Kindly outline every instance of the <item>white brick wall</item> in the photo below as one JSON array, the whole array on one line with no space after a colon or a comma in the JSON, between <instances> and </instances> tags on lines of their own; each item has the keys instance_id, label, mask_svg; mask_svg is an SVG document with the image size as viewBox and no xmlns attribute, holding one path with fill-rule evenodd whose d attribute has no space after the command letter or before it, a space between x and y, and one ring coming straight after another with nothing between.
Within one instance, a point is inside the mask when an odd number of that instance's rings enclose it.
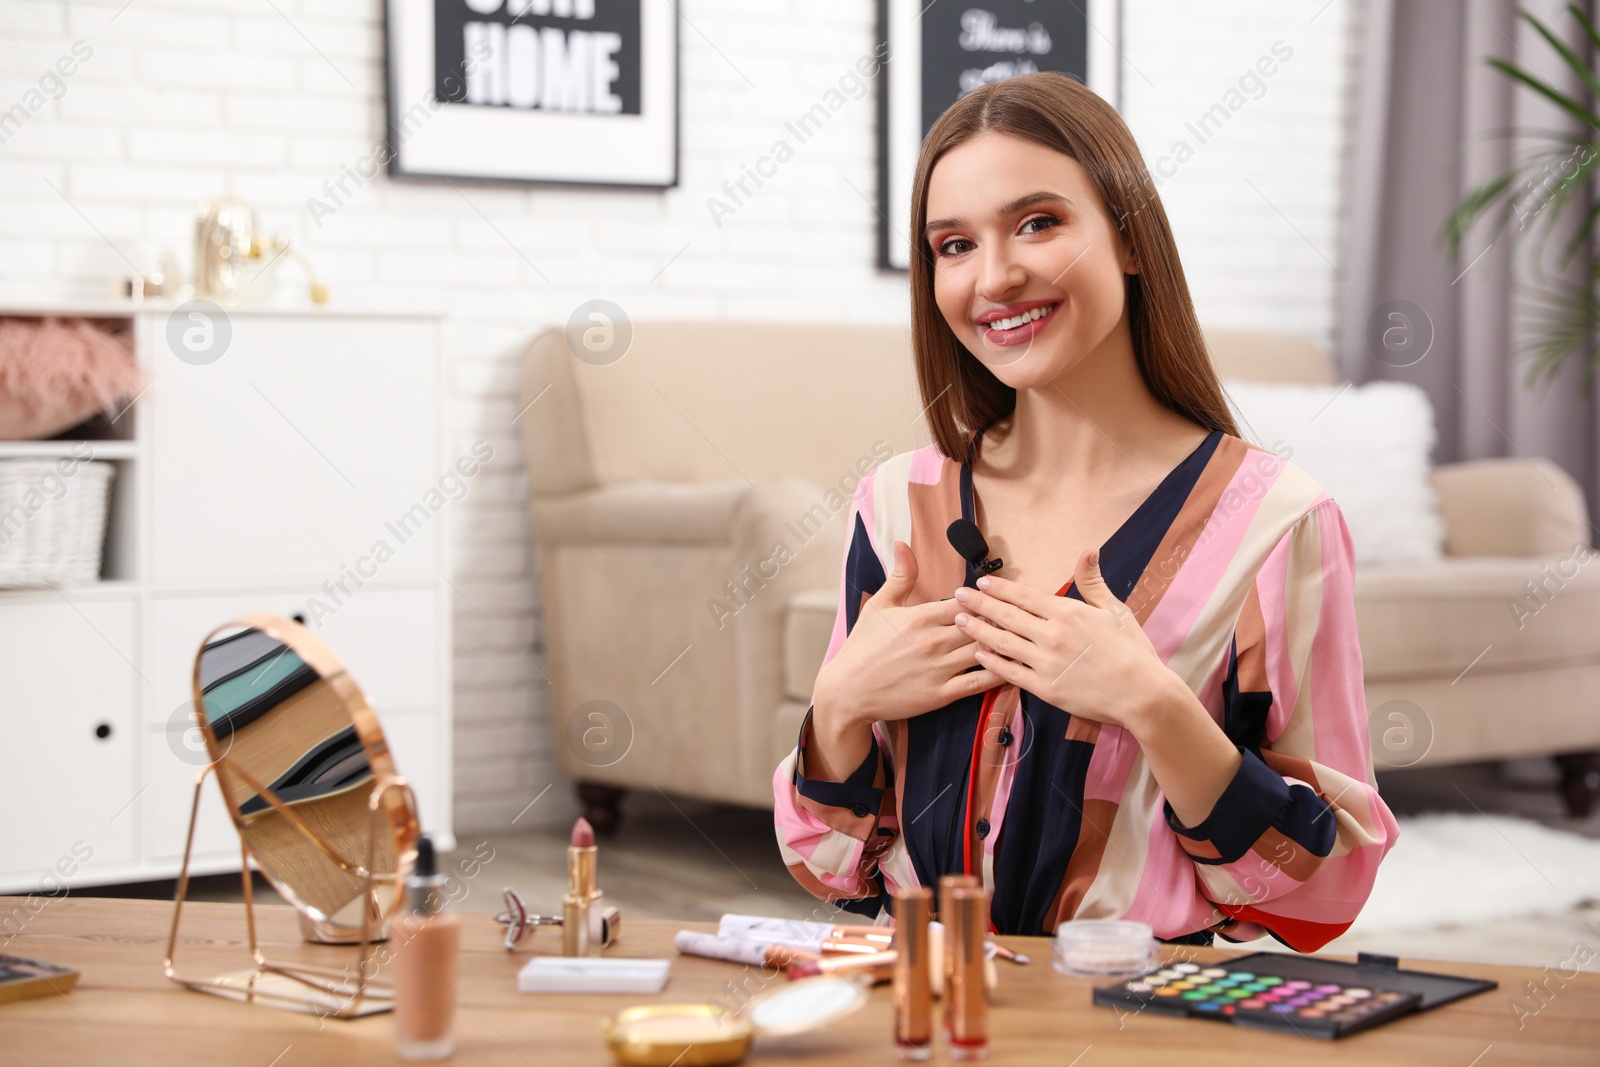
<instances>
[{"instance_id":1,"label":"white brick wall","mask_svg":"<svg viewBox=\"0 0 1600 1067\"><path fill-rule=\"evenodd\" d=\"M503 828L555 777L535 602L536 568L523 519L520 445L515 434L517 351L528 336L594 296L615 300L636 317L904 321L905 279L874 271L875 210L857 194L874 191L874 100L851 101L719 229L705 205L872 45L874 4L692 0L683 3L681 185L665 193L397 184L379 176L317 227L305 201L370 150L383 125L380 0L88 0L5 0L0 5L0 109L19 101L76 38L93 45L93 56L0 152L0 300L100 298L130 259L145 269L164 245L186 259L195 202L225 193L255 201L268 232L285 232L308 254L340 303L412 302L445 307L455 450L483 437L496 447L495 469L480 476L453 518L457 553L456 670L457 826L464 831ZM1304 331L1326 339L1333 320L1338 194L1350 0L1300 2L1128 0L1124 15L1126 112L1145 152L1157 155L1279 38L1294 56L1163 189L1203 320ZM516 825L556 822L573 810L562 783Z\"/></svg>"},{"instance_id":2,"label":"white brick wall","mask_svg":"<svg viewBox=\"0 0 1600 1067\"><path fill-rule=\"evenodd\" d=\"M1209 324L1266 328L1306 334L1331 344L1338 291L1346 284L1337 273L1350 75L1357 58L1351 44L1352 27L1363 5L1357 0L1212 0L1124 0L1124 113L1151 168L1181 140L1195 152L1170 178L1157 177L1161 197L1171 219L1201 322ZM1203 144L1187 127L1239 85L1239 79L1279 42L1291 55L1261 80L1266 89L1240 93L1243 102Z\"/></svg>"}]
</instances>

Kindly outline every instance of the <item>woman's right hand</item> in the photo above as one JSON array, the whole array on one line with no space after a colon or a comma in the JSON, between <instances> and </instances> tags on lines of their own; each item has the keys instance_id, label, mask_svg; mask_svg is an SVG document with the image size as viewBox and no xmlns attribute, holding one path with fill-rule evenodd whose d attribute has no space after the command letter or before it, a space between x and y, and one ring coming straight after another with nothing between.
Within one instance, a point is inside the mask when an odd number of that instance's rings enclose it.
<instances>
[{"instance_id":1,"label":"woman's right hand","mask_svg":"<svg viewBox=\"0 0 1600 1067\"><path fill-rule=\"evenodd\" d=\"M907 604L919 571L909 544L894 541L895 569L880 588L863 603L856 621L836 654L823 665L816 680L812 713L815 748L811 776L838 781L860 764L872 743L871 726L874 721L911 718L1002 684L1002 679L987 669L972 670L979 645L954 625L954 616L964 608L953 598L915 605Z\"/></svg>"}]
</instances>

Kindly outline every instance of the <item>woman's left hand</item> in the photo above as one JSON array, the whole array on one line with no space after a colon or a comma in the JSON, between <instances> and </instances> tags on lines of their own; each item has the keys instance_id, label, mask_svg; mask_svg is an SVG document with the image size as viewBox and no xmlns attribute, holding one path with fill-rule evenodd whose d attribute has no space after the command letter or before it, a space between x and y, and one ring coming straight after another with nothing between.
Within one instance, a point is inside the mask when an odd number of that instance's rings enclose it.
<instances>
[{"instance_id":1,"label":"woman's left hand","mask_svg":"<svg viewBox=\"0 0 1600 1067\"><path fill-rule=\"evenodd\" d=\"M1054 594L991 574L978 579L979 591L964 586L955 592L964 609L955 619L957 626L979 643L978 661L992 673L1074 716L1133 729L1136 723L1169 692L1173 676L1129 608L1110 591L1098 567L1098 550L1090 549L1080 556L1073 580L1084 601Z\"/></svg>"}]
</instances>

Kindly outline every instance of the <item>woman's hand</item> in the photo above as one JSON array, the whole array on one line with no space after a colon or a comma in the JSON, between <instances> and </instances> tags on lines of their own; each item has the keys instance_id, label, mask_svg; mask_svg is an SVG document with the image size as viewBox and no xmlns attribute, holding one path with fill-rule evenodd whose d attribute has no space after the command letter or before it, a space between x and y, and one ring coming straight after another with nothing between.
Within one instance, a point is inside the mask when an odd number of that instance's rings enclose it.
<instances>
[{"instance_id":1,"label":"woman's hand","mask_svg":"<svg viewBox=\"0 0 1600 1067\"><path fill-rule=\"evenodd\" d=\"M1002 684L1000 678L987 670L974 670L976 643L952 622L963 605L953 599L907 606L919 570L909 544L894 541L895 568L881 587L863 603L858 618L838 652L821 667L815 686L814 722L822 733L839 733L878 721L910 718Z\"/></svg>"},{"instance_id":2,"label":"woman's hand","mask_svg":"<svg viewBox=\"0 0 1600 1067\"><path fill-rule=\"evenodd\" d=\"M975 658L997 676L1073 715L1134 730L1148 712L1170 698L1174 676L1161 659L1131 610L1111 592L1098 568L1098 550L1087 550L1080 556L1073 580L1085 601L1054 595L1021 583L991 575L978 579L978 592L964 587L955 591L964 611L955 617L955 625L981 645Z\"/></svg>"}]
</instances>

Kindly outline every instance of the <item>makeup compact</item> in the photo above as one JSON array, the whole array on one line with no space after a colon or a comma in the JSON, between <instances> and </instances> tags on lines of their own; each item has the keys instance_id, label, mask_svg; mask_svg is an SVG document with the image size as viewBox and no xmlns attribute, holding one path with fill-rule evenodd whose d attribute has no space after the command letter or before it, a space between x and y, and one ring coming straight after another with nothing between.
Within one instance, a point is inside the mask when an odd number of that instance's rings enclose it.
<instances>
[{"instance_id":1,"label":"makeup compact","mask_svg":"<svg viewBox=\"0 0 1600 1067\"><path fill-rule=\"evenodd\" d=\"M712 1004L679 1004L643 1005L624 1010L606 1022L605 1040L617 1061L630 1067L715 1067L742 1061L758 1037L790 1035L821 1029L860 1009L868 1000L865 981L837 975L822 975L780 984L755 996L737 1013Z\"/></svg>"},{"instance_id":2,"label":"makeup compact","mask_svg":"<svg viewBox=\"0 0 1600 1067\"><path fill-rule=\"evenodd\" d=\"M1126 1011L1200 1017L1332 1040L1365 1030L1414 1011L1429 1009L1495 987L1496 982L1400 969L1396 958L1362 953L1355 963L1271 953L1257 953L1211 966L1177 961L1152 973L1094 990L1093 1003Z\"/></svg>"}]
</instances>

